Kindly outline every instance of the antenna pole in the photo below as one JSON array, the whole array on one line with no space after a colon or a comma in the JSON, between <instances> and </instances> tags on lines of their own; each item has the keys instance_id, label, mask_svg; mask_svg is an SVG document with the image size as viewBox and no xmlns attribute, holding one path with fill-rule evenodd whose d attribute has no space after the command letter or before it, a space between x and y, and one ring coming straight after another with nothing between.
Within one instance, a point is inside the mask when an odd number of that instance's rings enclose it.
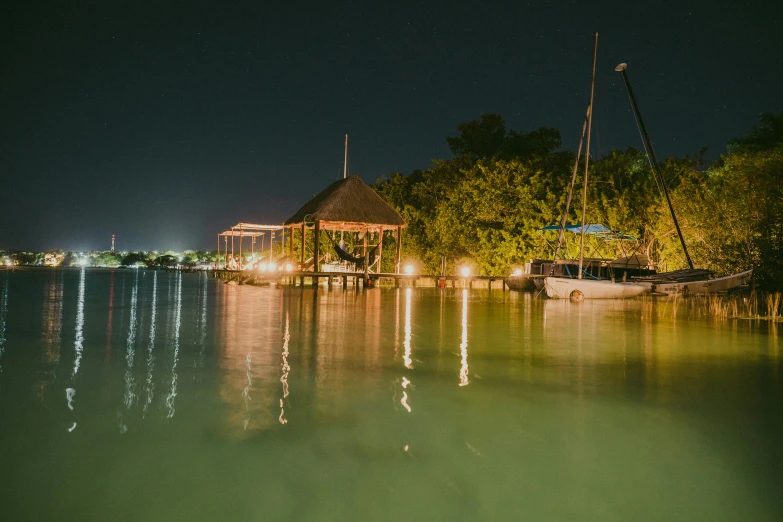
<instances>
[{"instance_id":1,"label":"antenna pole","mask_svg":"<svg viewBox=\"0 0 783 522\"><path fill-rule=\"evenodd\" d=\"M670 199L667 185L664 179L657 159L632 90L626 71L627 64L620 64L614 70L621 72L634 111L639 124L643 139L648 151L648 158L654 174L657 178L661 185L680 241L688 264L691 270L695 268L691 259L683 236Z\"/></svg>"},{"instance_id":2,"label":"antenna pole","mask_svg":"<svg viewBox=\"0 0 783 522\"><path fill-rule=\"evenodd\" d=\"M348 178L347 177L347 169L348 149L348 134L346 134L345 137L345 142L344 163L344 179Z\"/></svg>"},{"instance_id":3,"label":"antenna pole","mask_svg":"<svg viewBox=\"0 0 783 522\"><path fill-rule=\"evenodd\" d=\"M580 248L580 257L578 278L583 279L584 249L584 243L587 195L588 175L589 158L590 152L591 129L593 113L594 94L596 66L598 39L598 32L595 36L594 53L591 88L590 102L588 110L588 120L585 159L585 167L583 185L582 218L581 225Z\"/></svg>"}]
</instances>

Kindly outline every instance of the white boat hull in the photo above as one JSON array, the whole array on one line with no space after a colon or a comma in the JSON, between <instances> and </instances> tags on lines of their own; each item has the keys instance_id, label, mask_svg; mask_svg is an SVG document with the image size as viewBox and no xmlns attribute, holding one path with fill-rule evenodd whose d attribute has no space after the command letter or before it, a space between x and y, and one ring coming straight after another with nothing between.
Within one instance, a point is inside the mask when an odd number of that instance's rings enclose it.
<instances>
[{"instance_id":1,"label":"white boat hull","mask_svg":"<svg viewBox=\"0 0 783 522\"><path fill-rule=\"evenodd\" d=\"M651 292L651 286L633 283L612 282L607 280L578 279L554 277L545 277L544 286L548 297L556 299L618 299L634 297Z\"/></svg>"},{"instance_id":2,"label":"white boat hull","mask_svg":"<svg viewBox=\"0 0 783 522\"><path fill-rule=\"evenodd\" d=\"M709 294L723 292L733 289L748 283L752 275L752 270L717 278L698 281L663 283L659 283L651 285L651 289L656 293L670 295L682 295Z\"/></svg>"}]
</instances>

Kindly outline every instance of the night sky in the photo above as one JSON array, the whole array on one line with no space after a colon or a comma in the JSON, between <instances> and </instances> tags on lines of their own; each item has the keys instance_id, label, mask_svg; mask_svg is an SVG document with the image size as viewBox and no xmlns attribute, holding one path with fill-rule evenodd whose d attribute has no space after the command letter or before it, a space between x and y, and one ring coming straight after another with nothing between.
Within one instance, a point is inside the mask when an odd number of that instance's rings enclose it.
<instances>
[{"instance_id":1,"label":"night sky","mask_svg":"<svg viewBox=\"0 0 783 522\"><path fill-rule=\"evenodd\" d=\"M659 156L691 154L706 145L715 158L732 136L745 134L763 111L783 111L783 9L780 2L448 2L244 2L57 2L4 2L0 12L0 249L109 249L111 233L117 234L119 250L214 248L215 234L238 221L281 223L317 192L341 176L344 133L350 134L350 171L371 183L384 174L429 167L431 159L451 157L444 138L456 134L455 125L490 111L504 115L509 128L526 132L545 125L561 130L566 148L575 148L588 99L594 31L600 33L592 153L641 144L616 65L628 61L628 73Z\"/></svg>"}]
</instances>

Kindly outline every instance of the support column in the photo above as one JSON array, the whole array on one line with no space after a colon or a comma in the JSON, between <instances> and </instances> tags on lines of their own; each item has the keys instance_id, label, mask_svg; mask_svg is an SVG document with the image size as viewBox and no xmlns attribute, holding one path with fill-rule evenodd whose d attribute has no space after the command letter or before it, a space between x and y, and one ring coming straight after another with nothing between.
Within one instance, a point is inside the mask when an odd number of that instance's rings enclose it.
<instances>
[{"instance_id":1,"label":"support column","mask_svg":"<svg viewBox=\"0 0 783 522\"><path fill-rule=\"evenodd\" d=\"M220 268L220 234L218 234L217 237L217 253L216 264L215 268L216 270Z\"/></svg>"},{"instance_id":2,"label":"support column","mask_svg":"<svg viewBox=\"0 0 783 522\"><path fill-rule=\"evenodd\" d=\"M320 220L316 220L314 230L314 255L313 272L319 272L320 236Z\"/></svg>"},{"instance_id":3,"label":"support column","mask_svg":"<svg viewBox=\"0 0 783 522\"><path fill-rule=\"evenodd\" d=\"M243 244L243 230L241 226L240 228L240 232L239 251L239 263L238 265L240 270L244 269L243 268L242 252Z\"/></svg>"},{"instance_id":4,"label":"support column","mask_svg":"<svg viewBox=\"0 0 783 522\"><path fill-rule=\"evenodd\" d=\"M234 254L234 229L232 226L231 233L232 231L231 240L231 250L232 260L235 261Z\"/></svg>"},{"instance_id":5,"label":"support column","mask_svg":"<svg viewBox=\"0 0 783 522\"><path fill-rule=\"evenodd\" d=\"M368 240L368 229L369 228L365 227L364 232L363 242L364 260L364 282L366 288L367 286L369 270L369 263Z\"/></svg>"},{"instance_id":6,"label":"support column","mask_svg":"<svg viewBox=\"0 0 783 522\"><path fill-rule=\"evenodd\" d=\"M396 243L395 274L400 274L401 252L402 230L402 226L397 226Z\"/></svg>"},{"instance_id":7,"label":"support column","mask_svg":"<svg viewBox=\"0 0 783 522\"><path fill-rule=\"evenodd\" d=\"M292 224L290 232L289 245L289 255L290 261L293 265L294 259L294 227Z\"/></svg>"},{"instance_id":8,"label":"support column","mask_svg":"<svg viewBox=\"0 0 783 522\"><path fill-rule=\"evenodd\" d=\"M378 256L377 261L377 268L376 272L381 274L382 270L382 263L383 241L383 227L380 227L379 230Z\"/></svg>"},{"instance_id":9,"label":"support column","mask_svg":"<svg viewBox=\"0 0 783 522\"><path fill-rule=\"evenodd\" d=\"M302 223L301 249L301 264L304 265L305 259L305 248L306 244L305 241L306 227L304 223ZM302 265L302 270L304 270L304 268Z\"/></svg>"}]
</instances>

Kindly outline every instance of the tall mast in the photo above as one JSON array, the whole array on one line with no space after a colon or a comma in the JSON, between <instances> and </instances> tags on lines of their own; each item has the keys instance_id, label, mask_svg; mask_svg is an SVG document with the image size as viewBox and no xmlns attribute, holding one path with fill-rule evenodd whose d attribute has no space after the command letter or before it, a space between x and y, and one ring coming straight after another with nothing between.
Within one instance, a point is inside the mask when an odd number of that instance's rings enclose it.
<instances>
[{"instance_id":1,"label":"tall mast","mask_svg":"<svg viewBox=\"0 0 783 522\"><path fill-rule=\"evenodd\" d=\"M688 264L691 269L695 269L691 259L670 199L667 185L661 172L660 167L637 104L626 72L627 64L622 63L615 68L615 71L621 72L623 77L642 136L646 148L648 153L648 160L652 168L653 172L662 188L680 241Z\"/></svg>"},{"instance_id":2,"label":"tall mast","mask_svg":"<svg viewBox=\"0 0 783 522\"><path fill-rule=\"evenodd\" d=\"M584 249L584 243L587 195L588 173L590 150L591 130L593 110L596 66L598 39L598 32L595 36L592 76L591 86L590 103L588 109L588 118L584 176L583 185L582 218L581 224L580 247L580 257L578 278L583 279Z\"/></svg>"},{"instance_id":3,"label":"tall mast","mask_svg":"<svg viewBox=\"0 0 783 522\"><path fill-rule=\"evenodd\" d=\"M589 116L589 105L588 107L583 124L571 179L564 210L561 219L557 242L555 248L553 260L557 260L564 237L568 214L578 172L579 164ZM551 268L550 275L554 275L555 264L553 263Z\"/></svg>"},{"instance_id":4,"label":"tall mast","mask_svg":"<svg viewBox=\"0 0 783 522\"><path fill-rule=\"evenodd\" d=\"M348 148L348 134L346 134L345 137L345 141L344 162L344 179L347 178L347 168Z\"/></svg>"}]
</instances>

